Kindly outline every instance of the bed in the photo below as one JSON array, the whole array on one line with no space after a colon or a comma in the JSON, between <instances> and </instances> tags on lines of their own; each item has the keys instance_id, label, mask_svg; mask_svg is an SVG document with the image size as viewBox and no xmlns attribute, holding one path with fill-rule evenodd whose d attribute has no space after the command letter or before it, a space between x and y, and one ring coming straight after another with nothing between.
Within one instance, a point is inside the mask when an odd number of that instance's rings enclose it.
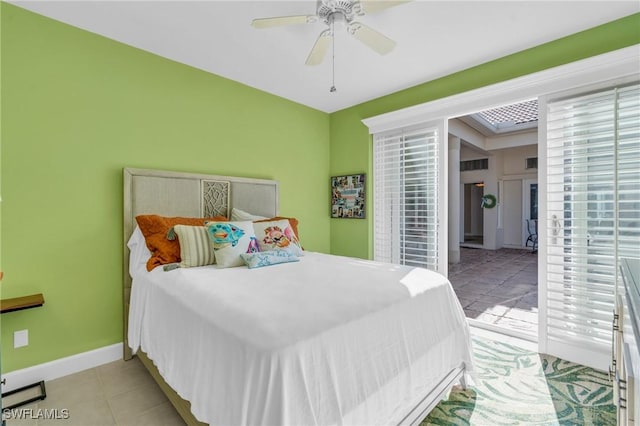
<instances>
[{"instance_id":1,"label":"bed","mask_svg":"<svg viewBox=\"0 0 640 426\"><path fill-rule=\"evenodd\" d=\"M214 265L165 271L159 267L147 272L140 254L145 242L135 235L135 216L148 213L169 216L204 217L223 213L234 207L266 217L279 216L277 181L135 169L124 169L124 359L130 359L135 352L188 424L281 424L304 425L348 424L418 424L456 382L465 385L465 377L473 373L470 336L466 318L448 280L440 274L422 269L308 252L296 262L254 269L243 267L220 269Z\"/></svg>"}]
</instances>

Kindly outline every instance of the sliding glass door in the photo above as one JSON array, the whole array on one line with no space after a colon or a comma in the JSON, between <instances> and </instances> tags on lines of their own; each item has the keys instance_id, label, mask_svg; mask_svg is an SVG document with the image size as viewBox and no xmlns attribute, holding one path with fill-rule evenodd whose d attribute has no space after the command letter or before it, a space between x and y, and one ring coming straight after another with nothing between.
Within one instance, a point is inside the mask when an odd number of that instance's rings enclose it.
<instances>
[{"instance_id":1,"label":"sliding glass door","mask_svg":"<svg viewBox=\"0 0 640 426\"><path fill-rule=\"evenodd\" d=\"M544 243L541 242L541 252L546 271L541 317L540 337L545 340L542 347L543 351L573 361L606 369L610 358L615 285L618 279L618 266L620 257L640 257L640 141L640 85L634 84L548 102L545 109L546 145L543 137L540 149L546 157L546 206Z\"/></svg>"},{"instance_id":2,"label":"sliding glass door","mask_svg":"<svg viewBox=\"0 0 640 426\"><path fill-rule=\"evenodd\" d=\"M422 267L447 274L447 221L445 208L447 201L445 190L447 173L446 166L446 121L434 122L395 130L374 135L373 163L374 171L374 260Z\"/></svg>"}]
</instances>

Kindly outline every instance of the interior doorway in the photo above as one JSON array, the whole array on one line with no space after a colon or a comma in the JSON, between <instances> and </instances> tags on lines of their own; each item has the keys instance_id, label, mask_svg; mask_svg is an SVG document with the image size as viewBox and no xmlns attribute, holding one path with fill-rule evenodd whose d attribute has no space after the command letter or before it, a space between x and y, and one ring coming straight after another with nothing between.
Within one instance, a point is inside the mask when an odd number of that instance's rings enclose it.
<instances>
[{"instance_id":1,"label":"interior doorway","mask_svg":"<svg viewBox=\"0 0 640 426\"><path fill-rule=\"evenodd\" d=\"M484 183L482 182L464 184L464 193L463 216L462 221L464 225L464 246L477 248L483 246L484 240L484 213L482 207L482 199L484 195Z\"/></svg>"}]
</instances>

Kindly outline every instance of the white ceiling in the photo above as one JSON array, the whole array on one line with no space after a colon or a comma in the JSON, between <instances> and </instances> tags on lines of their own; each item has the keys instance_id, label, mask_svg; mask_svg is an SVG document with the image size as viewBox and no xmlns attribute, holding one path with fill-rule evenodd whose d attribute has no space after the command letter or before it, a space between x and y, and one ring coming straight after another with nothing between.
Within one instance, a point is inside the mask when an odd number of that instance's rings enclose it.
<instances>
[{"instance_id":1,"label":"white ceiling","mask_svg":"<svg viewBox=\"0 0 640 426\"><path fill-rule=\"evenodd\" d=\"M257 30L250 26L252 18L315 13L316 0L282 1L76 1L30 1L16 0L10 2L35 12L179 62L225 77L325 112L332 112L382 96L638 12L640 4L637 0L625 1L495 1L416 1L357 19L397 41L395 51L381 57L344 32L336 36L336 93L330 93L331 79L330 52L322 65L311 67L303 64L319 33L327 27L320 23Z\"/></svg>"}]
</instances>

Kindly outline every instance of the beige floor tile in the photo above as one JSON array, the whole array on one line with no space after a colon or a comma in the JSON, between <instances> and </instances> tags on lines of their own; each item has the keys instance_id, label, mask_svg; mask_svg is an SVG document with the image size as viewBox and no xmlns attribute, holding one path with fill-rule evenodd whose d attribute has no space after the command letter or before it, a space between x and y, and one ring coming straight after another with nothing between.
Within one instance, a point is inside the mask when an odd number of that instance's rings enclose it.
<instances>
[{"instance_id":1,"label":"beige floor tile","mask_svg":"<svg viewBox=\"0 0 640 426\"><path fill-rule=\"evenodd\" d=\"M118 424L121 426L184 426L185 423L174 408L169 401L164 403L145 412L130 420L126 420Z\"/></svg>"},{"instance_id":2,"label":"beige floor tile","mask_svg":"<svg viewBox=\"0 0 640 426\"><path fill-rule=\"evenodd\" d=\"M109 403L112 411L118 423L125 423L133 421L142 413L160 405L161 404L168 401L164 394L155 383L142 385L123 393L117 395L109 399Z\"/></svg>"},{"instance_id":3,"label":"beige floor tile","mask_svg":"<svg viewBox=\"0 0 640 426\"><path fill-rule=\"evenodd\" d=\"M84 402L107 399L95 369L90 369L51 381L46 382L47 398L39 403L40 408L49 408L53 409L67 408L70 406L76 406Z\"/></svg>"},{"instance_id":4,"label":"beige floor tile","mask_svg":"<svg viewBox=\"0 0 640 426\"><path fill-rule=\"evenodd\" d=\"M127 361L119 361L102 366L97 368L98 375L102 384L105 395L109 398L134 389L141 386L149 386L155 383L153 379L137 358Z\"/></svg>"},{"instance_id":5,"label":"beige floor tile","mask_svg":"<svg viewBox=\"0 0 640 426\"><path fill-rule=\"evenodd\" d=\"M102 379L116 374L129 373L139 371L147 371L137 357L135 357L127 361L119 360L105 364L100 366L95 369L98 375Z\"/></svg>"},{"instance_id":6,"label":"beige floor tile","mask_svg":"<svg viewBox=\"0 0 640 426\"><path fill-rule=\"evenodd\" d=\"M37 426L37 420L35 419L15 419L11 418L13 419L7 419L6 421L6 425L9 426Z\"/></svg>"},{"instance_id":7,"label":"beige floor tile","mask_svg":"<svg viewBox=\"0 0 640 426\"><path fill-rule=\"evenodd\" d=\"M38 421L38 426L104 426L116 424L108 403L105 398L96 400L91 400L68 406L68 417L65 419L51 419Z\"/></svg>"},{"instance_id":8,"label":"beige floor tile","mask_svg":"<svg viewBox=\"0 0 640 426\"><path fill-rule=\"evenodd\" d=\"M4 413L3 417L6 421L6 426L35 426L37 423L37 418L33 417L37 415L38 403L34 403L26 405L14 409L8 413ZM8 405L3 397L2 402L3 405Z\"/></svg>"}]
</instances>

